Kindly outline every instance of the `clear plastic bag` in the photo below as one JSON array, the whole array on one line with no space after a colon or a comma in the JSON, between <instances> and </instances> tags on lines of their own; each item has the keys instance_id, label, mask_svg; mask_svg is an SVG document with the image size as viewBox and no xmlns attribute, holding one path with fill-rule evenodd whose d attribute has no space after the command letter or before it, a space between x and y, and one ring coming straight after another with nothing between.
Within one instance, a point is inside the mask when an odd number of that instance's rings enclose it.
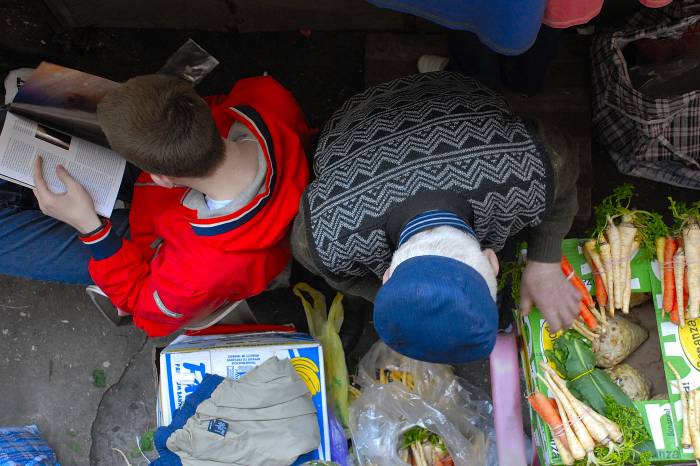
<instances>
[{"instance_id":1,"label":"clear plastic bag","mask_svg":"<svg viewBox=\"0 0 700 466\"><path fill-rule=\"evenodd\" d=\"M405 466L398 453L403 433L411 427L418 425L438 434L444 441L456 466L497 465L493 419L493 408L486 395L463 379L454 376L450 366L421 362L405 357L393 351L381 342L377 342L359 363L357 382L362 388L362 394L350 407L350 425L354 444L361 465L386 466ZM377 375L382 369L394 372L393 381L381 384Z\"/></svg>"},{"instance_id":2,"label":"clear plastic bag","mask_svg":"<svg viewBox=\"0 0 700 466\"><path fill-rule=\"evenodd\" d=\"M165 65L158 71L158 74L166 74L176 76L186 80L195 85L205 78L220 62L190 38L167 60L167 61Z\"/></svg>"}]
</instances>

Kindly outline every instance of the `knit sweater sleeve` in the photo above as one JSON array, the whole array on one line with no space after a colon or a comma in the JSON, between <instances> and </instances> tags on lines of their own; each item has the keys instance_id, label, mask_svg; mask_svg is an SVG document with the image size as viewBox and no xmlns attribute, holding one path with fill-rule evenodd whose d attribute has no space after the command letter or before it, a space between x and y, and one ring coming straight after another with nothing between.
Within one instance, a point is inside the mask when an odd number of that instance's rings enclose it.
<instances>
[{"instance_id":1,"label":"knit sweater sleeve","mask_svg":"<svg viewBox=\"0 0 700 466\"><path fill-rule=\"evenodd\" d=\"M553 204L546 214L542 222L530 231L528 246L528 258L534 261L543 262L559 262L561 258L561 243L570 230L574 217L578 211L577 184L579 168L579 161L578 152L572 138L555 126L545 124L537 121L538 131L544 146L548 153L553 170L555 191Z\"/></svg>"}]
</instances>

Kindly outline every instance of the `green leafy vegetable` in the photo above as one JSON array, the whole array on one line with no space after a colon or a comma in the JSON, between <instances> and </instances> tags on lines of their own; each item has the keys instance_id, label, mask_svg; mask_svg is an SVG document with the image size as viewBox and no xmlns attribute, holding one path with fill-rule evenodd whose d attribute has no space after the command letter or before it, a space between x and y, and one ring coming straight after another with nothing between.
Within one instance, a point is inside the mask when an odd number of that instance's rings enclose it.
<instances>
[{"instance_id":1,"label":"green leafy vegetable","mask_svg":"<svg viewBox=\"0 0 700 466\"><path fill-rule=\"evenodd\" d=\"M590 236L598 239L602 236L608 223L608 217L614 219L624 216L629 216L630 221L638 229L637 238L642 249L646 250L650 257L654 257L656 252L655 240L659 237L669 235L669 230L663 219L663 216L655 212L631 209L630 207L635 190L631 184L624 184L614 190L612 194L603 199L594 209L595 224Z\"/></svg>"},{"instance_id":2,"label":"green leafy vegetable","mask_svg":"<svg viewBox=\"0 0 700 466\"><path fill-rule=\"evenodd\" d=\"M594 207L594 215L595 223L591 235L594 239L600 237L607 224L607 217L609 216L614 218L621 215L629 209L634 190L631 184L626 183L614 189L613 193L602 200L598 205Z\"/></svg>"},{"instance_id":3,"label":"green leafy vegetable","mask_svg":"<svg viewBox=\"0 0 700 466\"><path fill-rule=\"evenodd\" d=\"M623 441L611 449L605 446L599 446L595 448L594 453L598 466L620 466L631 465L650 466L652 453L648 448L651 438L645 426L644 421L637 409L633 407L621 406L611 397L606 397L605 402L607 414L607 418L616 423L620 428L623 434ZM583 466L588 464L587 460L582 460L575 463L575 466Z\"/></svg>"},{"instance_id":4,"label":"green leafy vegetable","mask_svg":"<svg viewBox=\"0 0 700 466\"><path fill-rule=\"evenodd\" d=\"M447 452L446 446L440 436L420 426L414 426L406 431L403 435L401 446L401 449L408 448L415 443L421 444L427 441L442 452Z\"/></svg>"},{"instance_id":5,"label":"green leafy vegetable","mask_svg":"<svg viewBox=\"0 0 700 466\"><path fill-rule=\"evenodd\" d=\"M547 358L555 363L558 370L568 380L567 386L575 397L587 403L600 414L607 416L605 398L610 395L619 405L633 408L633 404L629 397L616 385L606 373L595 367L596 358L590 344L581 336L577 332L569 330L564 333L554 342L552 351L547 351Z\"/></svg>"},{"instance_id":6,"label":"green leafy vegetable","mask_svg":"<svg viewBox=\"0 0 700 466\"><path fill-rule=\"evenodd\" d=\"M673 215L675 221L673 229L675 233L680 233L685 225L690 221L700 221L700 201L697 201L689 205L683 202L678 202L672 199L672 197L668 197L669 203L669 208Z\"/></svg>"}]
</instances>

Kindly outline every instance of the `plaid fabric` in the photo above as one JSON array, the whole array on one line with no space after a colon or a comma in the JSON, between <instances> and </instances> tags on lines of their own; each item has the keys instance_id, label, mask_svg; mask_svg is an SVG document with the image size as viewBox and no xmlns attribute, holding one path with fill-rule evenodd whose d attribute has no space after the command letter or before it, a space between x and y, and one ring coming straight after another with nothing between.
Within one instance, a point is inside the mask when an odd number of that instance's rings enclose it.
<instances>
[{"instance_id":1,"label":"plaid fabric","mask_svg":"<svg viewBox=\"0 0 700 466\"><path fill-rule=\"evenodd\" d=\"M593 126L597 139L608 151L622 173L700 190L700 89L672 98L652 98L636 90L630 80L622 50L628 44L640 38L678 37L690 27L700 23L700 15L673 22L674 10L652 10L650 14L656 16L635 16L629 27L637 27L643 24L655 24L643 29L628 29L596 37L592 45L593 81Z\"/></svg>"},{"instance_id":2,"label":"plaid fabric","mask_svg":"<svg viewBox=\"0 0 700 466\"><path fill-rule=\"evenodd\" d=\"M20 427L0 428L0 466L60 466L54 453L48 444L40 437L40 433L38 429L35 425Z\"/></svg>"}]
</instances>

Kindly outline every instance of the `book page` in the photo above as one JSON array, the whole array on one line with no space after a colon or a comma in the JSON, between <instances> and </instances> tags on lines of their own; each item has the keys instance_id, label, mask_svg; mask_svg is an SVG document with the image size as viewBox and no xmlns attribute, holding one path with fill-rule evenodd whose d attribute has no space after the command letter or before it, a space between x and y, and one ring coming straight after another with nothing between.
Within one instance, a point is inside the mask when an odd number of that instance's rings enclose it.
<instances>
[{"instance_id":1,"label":"book page","mask_svg":"<svg viewBox=\"0 0 700 466\"><path fill-rule=\"evenodd\" d=\"M33 176L33 165L37 155L43 158L43 174L50 189L56 193L65 192L65 188L56 175L56 166L60 164L89 192L93 199L97 213L105 217L110 216L114 206L125 168L125 160L111 150L30 120L8 113L0 137L0 177L25 186L34 187Z\"/></svg>"}]
</instances>

